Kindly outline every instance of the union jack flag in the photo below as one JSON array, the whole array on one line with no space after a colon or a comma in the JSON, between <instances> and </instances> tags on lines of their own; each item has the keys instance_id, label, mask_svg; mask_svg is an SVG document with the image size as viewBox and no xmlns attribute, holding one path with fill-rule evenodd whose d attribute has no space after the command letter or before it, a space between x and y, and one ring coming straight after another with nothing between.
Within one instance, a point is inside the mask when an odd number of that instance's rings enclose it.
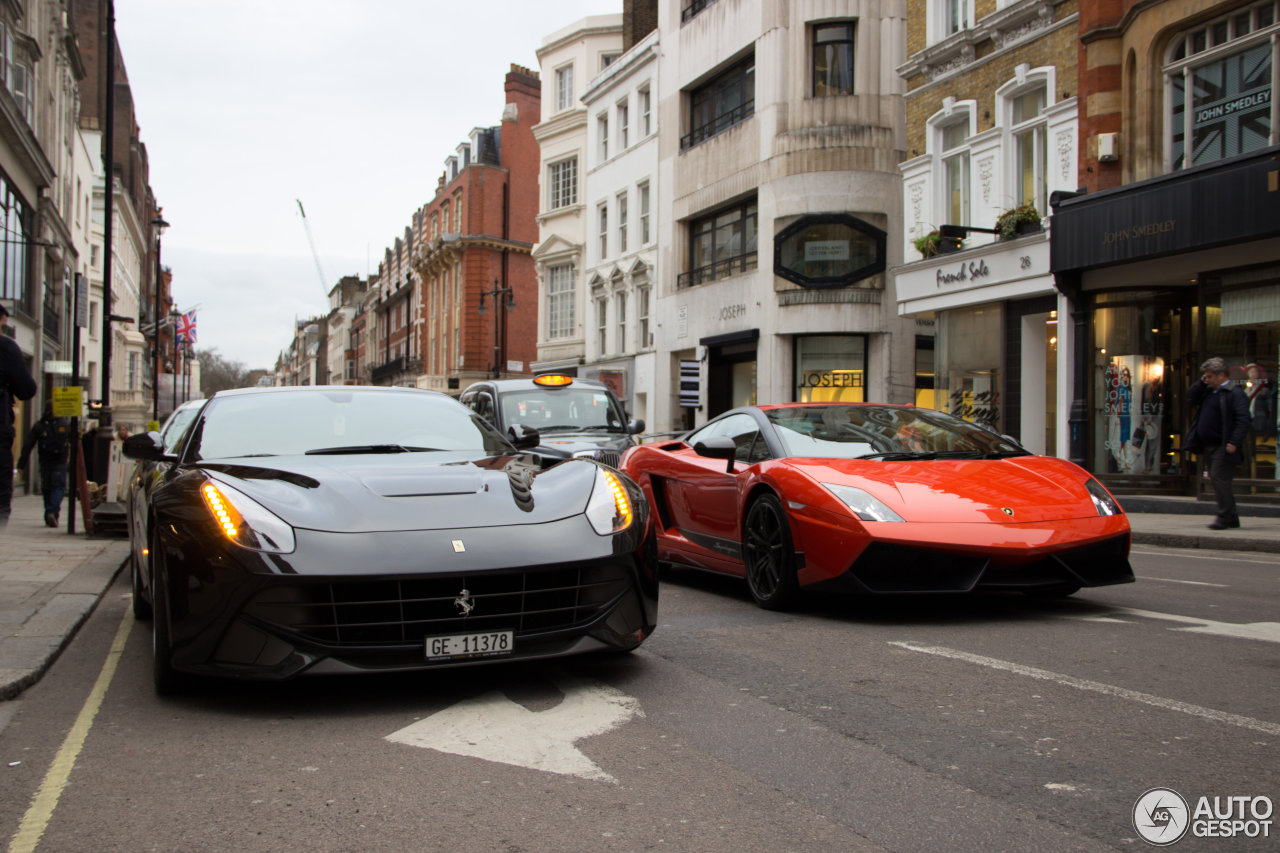
<instances>
[{"instance_id":1,"label":"union jack flag","mask_svg":"<svg viewBox=\"0 0 1280 853\"><path fill-rule=\"evenodd\" d=\"M180 316L177 326L177 336L184 343L195 344L197 341L197 324L196 311L193 310Z\"/></svg>"}]
</instances>

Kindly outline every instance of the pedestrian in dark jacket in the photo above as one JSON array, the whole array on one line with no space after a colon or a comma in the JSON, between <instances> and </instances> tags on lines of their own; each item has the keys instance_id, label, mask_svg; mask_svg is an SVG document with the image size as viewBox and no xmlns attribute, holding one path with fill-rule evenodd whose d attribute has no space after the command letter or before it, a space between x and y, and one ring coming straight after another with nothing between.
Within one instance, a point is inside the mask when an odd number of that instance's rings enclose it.
<instances>
[{"instance_id":1,"label":"pedestrian in dark jacket","mask_svg":"<svg viewBox=\"0 0 1280 853\"><path fill-rule=\"evenodd\" d=\"M30 400L35 394L38 387L26 367L21 349L15 341L4 334L3 329L9 318L9 311L0 303L0 529L6 525L10 517L14 466L13 446L15 434L14 425L15 421L14 406L17 400Z\"/></svg>"},{"instance_id":2,"label":"pedestrian in dark jacket","mask_svg":"<svg viewBox=\"0 0 1280 853\"><path fill-rule=\"evenodd\" d=\"M41 490L44 500L45 513L44 517L47 527L57 527L62 503L66 493L70 428L67 419L54 417L52 402L47 402L41 419L34 424L24 441L19 462L19 469L27 466L32 450L36 450L38 459Z\"/></svg>"},{"instance_id":3,"label":"pedestrian in dark jacket","mask_svg":"<svg viewBox=\"0 0 1280 853\"><path fill-rule=\"evenodd\" d=\"M1243 445L1250 426L1248 402L1242 390L1231 383L1225 359L1214 357L1201 364L1202 377L1189 388L1187 398L1190 405L1201 407L1193 427L1195 440L1201 446L1200 455L1206 461L1217 504L1217 516L1208 528L1217 530L1240 527L1232 485L1237 466L1243 462Z\"/></svg>"}]
</instances>

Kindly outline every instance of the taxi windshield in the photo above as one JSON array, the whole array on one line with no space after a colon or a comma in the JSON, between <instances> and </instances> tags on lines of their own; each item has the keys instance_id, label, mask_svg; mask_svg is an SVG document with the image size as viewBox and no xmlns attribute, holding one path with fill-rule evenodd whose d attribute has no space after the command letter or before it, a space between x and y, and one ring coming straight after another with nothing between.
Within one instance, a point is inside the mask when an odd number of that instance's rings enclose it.
<instances>
[{"instance_id":1,"label":"taxi windshield","mask_svg":"<svg viewBox=\"0 0 1280 853\"><path fill-rule=\"evenodd\" d=\"M625 431L625 422L620 408L606 390L581 386L514 391L501 395L500 402L503 423L507 426L518 424L534 427L541 432L589 430L614 431Z\"/></svg>"}]
</instances>

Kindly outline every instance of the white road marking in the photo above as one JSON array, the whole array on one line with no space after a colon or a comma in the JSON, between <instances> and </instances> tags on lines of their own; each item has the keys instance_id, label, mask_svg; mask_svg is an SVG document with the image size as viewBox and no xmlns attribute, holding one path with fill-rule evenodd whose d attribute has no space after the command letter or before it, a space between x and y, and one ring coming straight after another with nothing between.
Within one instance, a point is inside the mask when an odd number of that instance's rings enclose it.
<instances>
[{"instance_id":1,"label":"white road marking","mask_svg":"<svg viewBox=\"0 0 1280 853\"><path fill-rule=\"evenodd\" d=\"M494 691L458 703L387 736L389 741L548 772L616 783L614 779L575 747L577 741L609 731L644 713L635 698L602 684L574 681L555 684L565 696L560 704L546 711L534 712Z\"/></svg>"},{"instance_id":2,"label":"white road marking","mask_svg":"<svg viewBox=\"0 0 1280 853\"><path fill-rule=\"evenodd\" d=\"M1280 643L1280 622L1230 623L1201 618L1127 608L1114 608L1115 613L1152 619L1185 623L1189 626L1171 629L1173 630L1276 643Z\"/></svg>"},{"instance_id":3,"label":"white road marking","mask_svg":"<svg viewBox=\"0 0 1280 853\"><path fill-rule=\"evenodd\" d=\"M1123 688L1011 662L943 647L923 645L911 642L891 641L890 645L913 651L944 657L1054 683L1076 689L1103 694L1217 722L1253 730L1274 736L1280 736L1280 724L1226 712Z\"/></svg>"},{"instance_id":4,"label":"white road marking","mask_svg":"<svg viewBox=\"0 0 1280 853\"><path fill-rule=\"evenodd\" d=\"M1200 586L1222 588L1227 588L1229 585L1213 583L1172 579L1147 576L1138 576L1138 579L1146 581L1153 581L1175 583Z\"/></svg>"}]
</instances>

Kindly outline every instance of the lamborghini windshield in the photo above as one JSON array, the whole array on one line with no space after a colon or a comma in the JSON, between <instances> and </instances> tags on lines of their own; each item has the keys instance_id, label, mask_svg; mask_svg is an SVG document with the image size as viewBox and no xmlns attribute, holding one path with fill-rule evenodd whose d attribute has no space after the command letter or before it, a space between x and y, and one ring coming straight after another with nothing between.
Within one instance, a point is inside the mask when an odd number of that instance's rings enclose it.
<instances>
[{"instance_id":1,"label":"lamborghini windshield","mask_svg":"<svg viewBox=\"0 0 1280 853\"><path fill-rule=\"evenodd\" d=\"M865 405L818 405L767 409L766 415L774 425L788 456L825 458L910 459L1001 458L1029 454L1013 442L982 428L945 413L908 407Z\"/></svg>"}]
</instances>

